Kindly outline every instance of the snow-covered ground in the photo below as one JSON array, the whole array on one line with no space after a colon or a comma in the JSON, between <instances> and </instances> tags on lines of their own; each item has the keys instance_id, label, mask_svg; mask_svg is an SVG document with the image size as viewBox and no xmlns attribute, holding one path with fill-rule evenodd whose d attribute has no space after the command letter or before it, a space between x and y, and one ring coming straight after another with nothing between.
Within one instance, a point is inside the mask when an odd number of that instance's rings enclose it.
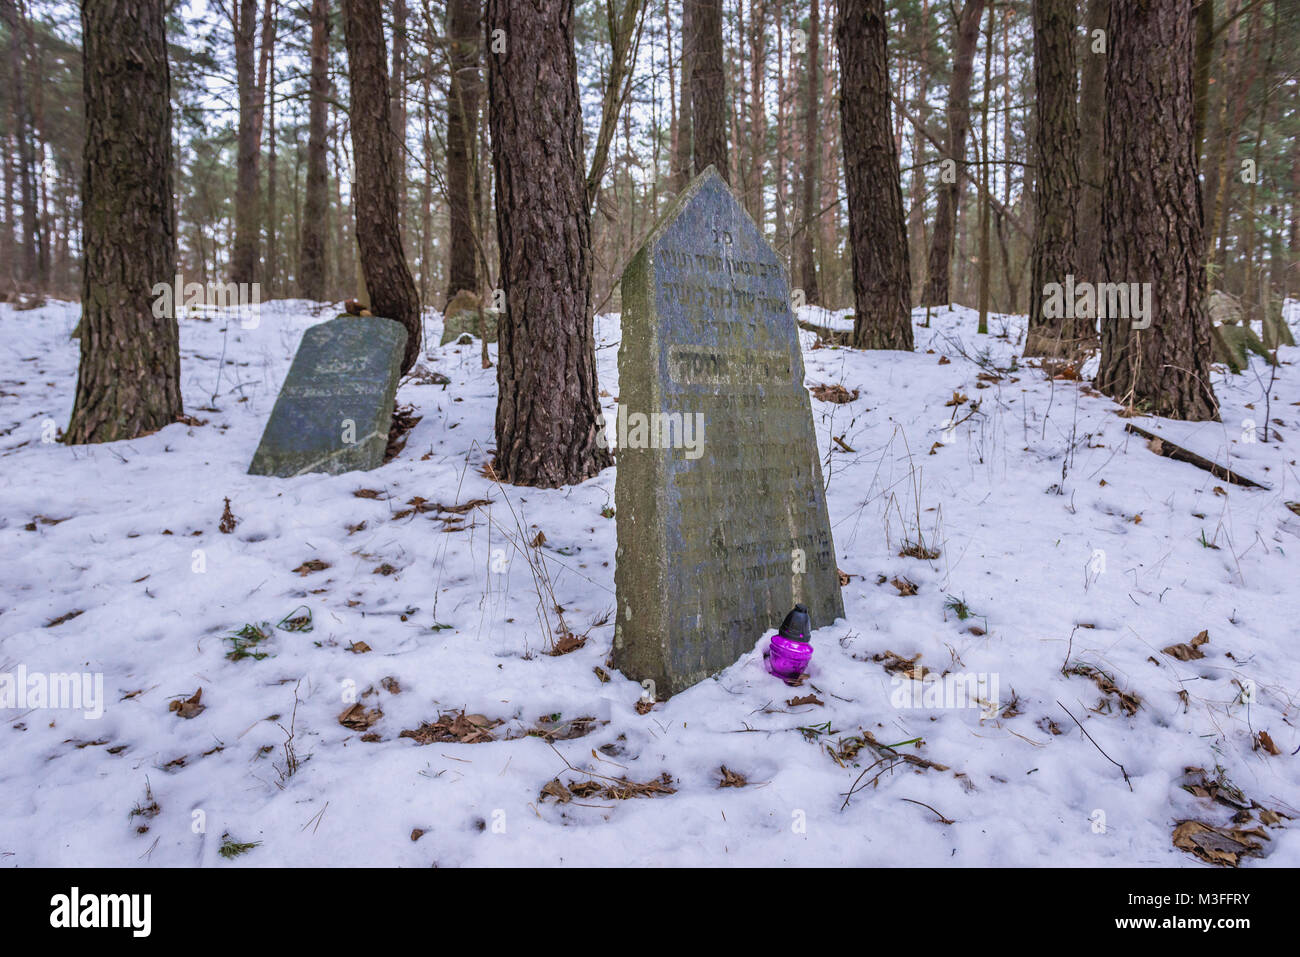
<instances>
[{"instance_id":1,"label":"snow-covered ground","mask_svg":"<svg viewBox=\"0 0 1300 957\"><path fill-rule=\"evenodd\" d=\"M1222 423L1130 420L1087 386L1018 362L1025 319L996 315L982 337L969 309L917 314L914 354L862 353L804 342L808 382L861 390L848 404L812 400L847 616L817 629L808 681L790 689L763 670L767 634L754 634L754 650L722 674L640 714L640 687L608 666L614 599L614 469L569 490L499 487L480 472L492 445L496 369L480 369L479 345L431 347L423 367L450 376L449 387L408 378L397 396L423 416L397 460L372 473L276 479L244 474L303 329L334 314L303 301L264 305L259 327L191 319L181 322L183 394L194 423L110 446L70 447L51 440L68 421L76 379L75 305L0 315L0 675L102 674L104 715L34 706L0 709L0 863L16 865L481 865L506 864L1205 865L1171 841L1177 822L1190 819L1267 834L1250 866L1300 865L1300 822L1254 810L1231 826L1234 802L1300 817L1300 654L1300 518L1283 504L1300 500L1300 350L1286 348L1267 410L1268 365L1214 378ZM1133 421L1271 487L1248 490L1156 453L1123 427ZM493 721L488 742L464 721L455 728L472 743L423 743L399 733L461 711ZM599 378L612 425L617 397L618 318L597 319ZM546 654L557 614L528 557L540 556L567 625L589 640L566 655ZM997 693L997 711L955 698L954 677L983 675ZM622 800L581 783L664 782L674 790ZM1220 803L1183 789L1189 766L1220 780ZM270 637L232 661L234 631L265 622ZM947 698L900 677L920 666L949 677ZM527 736L555 714L587 735ZM1208 632L1190 661L1162 652ZM1251 442L1250 419L1261 429L1272 417L1277 439ZM900 557L921 536L937 558ZM310 611L312 631L275 627ZM748 782L720 789L722 765ZM227 860L225 841L257 845ZM437 343L441 320L430 314L427 342ZM220 531L225 498L238 524ZM461 513L434 508L490 500ZM179 705L201 688L201 709Z\"/></svg>"}]
</instances>

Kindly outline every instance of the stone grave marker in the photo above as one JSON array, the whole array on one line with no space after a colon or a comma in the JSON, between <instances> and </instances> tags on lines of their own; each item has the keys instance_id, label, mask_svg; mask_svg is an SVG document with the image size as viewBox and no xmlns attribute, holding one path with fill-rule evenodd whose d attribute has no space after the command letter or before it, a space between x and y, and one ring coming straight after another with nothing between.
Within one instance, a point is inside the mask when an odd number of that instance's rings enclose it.
<instances>
[{"instance_id":1,"label":"stone grave marker","mask_svg":"<svg viewBox=\"0 0 1300 957\"><path fill-rule=\"evenodd\" d=\"M252 474L289 477L311 472L339 473L377 468L383 462L407 334L402 324L385 318L343 316L311 327L305 332L248 471Z\"/></svg>"},{"instance_id":2,"label":"stone grave marker","mask_svg":"<svg viewBox=\"0 0 1300 957\"><path fill-rule=\"evenodd\" d=\"M844 612L800 347L787 279L776 254L711 166L688 186L661 219L622 276L622 342L620 346L616 494L617 533L615 666L636 681L653 680L658 696L673 695L734 663L776 627L797 601L808 606L814 628L826 627Z\"/></svg>"}]
</instances>

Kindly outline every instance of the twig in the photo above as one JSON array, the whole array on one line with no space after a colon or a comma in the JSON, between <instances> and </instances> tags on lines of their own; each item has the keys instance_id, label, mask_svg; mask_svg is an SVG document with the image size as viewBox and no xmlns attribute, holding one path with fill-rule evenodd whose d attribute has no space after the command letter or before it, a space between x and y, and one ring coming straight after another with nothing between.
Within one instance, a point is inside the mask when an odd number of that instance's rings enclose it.
<instances>
[{"instance_id":1,"label":"twig","mask_svg":"<svg viewBox=\"0 0 1300 957\"><path fill-rule=\"evenodd\" d=\"M1103 750L1074 716L1058 699L1057 704L1068 714L1088 739L1098 750L1109 761L1120 769L1125 781L1132 793L1133 790L1130 779L1123 765L1113 759Z\"/></svg>"},{"instance_id":2,"label":"twig","mask_svg":"<svg viewBox=\"0 0 1300 957\"><path fill-rule=\"evenodd\" d=\"M1241 486L1266 489L1268 487L1238 474L1227 468L1173 443L1166 438L1155 434L1130 423L1125 425L1125 431L1159 443L1158 448L1151 448L1156 454L1193 465L1204 470L1229 483Z\"/></svg>"},{"instance_id":3,"label":"twig","mask_svg":"<svg viewBox=\"0 0 1300 957\"><path fill-rule=\"evenodd\" d=\"M900 799L923 807L929 810L939 818L940 822L946 825L950 825L956 823L948 818L929 805L922 802L907 798Z\"/></svg>"},{"instance_id":4,"label":"twig","mask_svg":"<svg viewBox=\"0 0 1300 957\"><path fill-rule=\"evenodd\" d=\"M871 769L889 759L888 755L879 759L862 771L846 795L840 810L843 811L848 805L851 798L856 791L871 786L878 779L880 775L891 769L900 761L896 760L883 769L869 782L861 788L858 788L858 783Z\"/></svg>"}]
</instances>

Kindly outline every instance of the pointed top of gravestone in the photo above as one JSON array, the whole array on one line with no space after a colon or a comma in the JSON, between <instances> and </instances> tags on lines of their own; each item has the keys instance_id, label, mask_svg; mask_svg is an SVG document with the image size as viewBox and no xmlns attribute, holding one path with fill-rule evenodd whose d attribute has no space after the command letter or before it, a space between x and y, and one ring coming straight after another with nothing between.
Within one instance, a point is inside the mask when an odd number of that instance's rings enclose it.
<instances>
[{"instance_id":1,"label":"pointed top of gravestone","mask_svg":"<svg viewBox=\"0 0 1300 957\"><path fill-rule=\"evenodd\" d=\"M638 251L652 249L676 221L684 209L702 192L712 192L730 205L726 212L727 218L739 218L750 225L762 237L761 232L712 163L691 180L665 209L643 241Z\"/></svg>"}]
</instances>

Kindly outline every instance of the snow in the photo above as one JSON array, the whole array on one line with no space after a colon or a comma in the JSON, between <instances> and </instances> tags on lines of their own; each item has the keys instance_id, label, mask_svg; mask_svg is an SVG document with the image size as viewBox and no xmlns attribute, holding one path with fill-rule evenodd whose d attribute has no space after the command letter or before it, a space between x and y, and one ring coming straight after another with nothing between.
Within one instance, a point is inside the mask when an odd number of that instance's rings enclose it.
<instances>
[{"instance_id":1,"label":"snow","mask_svg":"<svg viewBox=\"0 0 1300 957\"><path fill-rule=\"evenodd\" d=\"M981 337L972 310L916 311L914 354L870 353L822 346L802 331L808 385L839 383L861 395L848 404L812 403L845 599L846 619L819 626L808 681L791 689L763 671L764 634L735 666L640 715L640 686L605 665L613 634L614 468L568 490L499 487L480 472L492 449L496 369L480 369L479 345L430 347L423 366L451 377L449 387L407 379L397 396L423 416L397 460L372 473L275 479L244 474L300 337L333 308L287 300L264 305L255 328L210 317L180 323L185 410L197 419L133 441L77 448L46 440L69 420L77 372L76 305L54 303L24 313L0 305L0 674L99 673L108 703L99 719L72 708L2 708L0 862L18 866L731 864L1205 866L1170 843L1177 820L1228 824L1233 810L1182 789L1184 767L1220 773L1260 805L1296 816L1300 518L1283 505L1300 499L1300 350L1284 349L1268 415L1280 421L1277 440L1249 442L1243 419L1262 425L1270 368L1259 359L1243 376L1214 372L1222 423L1122 419L1109 399L1018 361L1025 318L995 315ZM984 675L998 685L998 715L974 707L895 707L912 689L873 659L889 650L940 673ZM544 785L607 776L649 782L667 771L677 792L627 800L538 801ZM419 745L398 733L459 709L502 721L490 743ZM1124 424L1130 420L1270 486L1250 491L1150 451ZM557 603L586 646L551 656L540 614L556 625L525 558L536 532ZM313 631L272 630L263 659L228 660L230 634L248 623L279 622L308 606ZM600 388L612 429L616 407L618 316L596 319ZM829 752L865 732L947 769L877 760L869 748L840 763ZM588 736L553 742L518 735L552 714L604 721ZM1259 866L1300 865L1297 826L1270 827ZM1088 677L1061 673L1078 663L1101 669L1142 704L1129 716ZM353 698L383 712L369 742L337 720ZM414 495L443 505L490 499L460 517L432 511L396 516ZM1205 658L1181 662L1160 651L1206 629ZM201 688L204 711L187 720L168 709ZM218 854L225 837L259 845L230 861ZM900 557L919 532L937 559ZM718 789L721 765L747 777L748 787ZM225 497L239 523L231 534L218 530ZM301 764L286 775L287 728ZM437 343L441 317L429 313L426 342ZM919 591L905 598L889 580L906 577ZM329 563L322 572L294 572L310 558ZM1254 746L1264 730L1281 754ZM813 693L825 706L786 704Z\"/></svg>"}]
</instances>

